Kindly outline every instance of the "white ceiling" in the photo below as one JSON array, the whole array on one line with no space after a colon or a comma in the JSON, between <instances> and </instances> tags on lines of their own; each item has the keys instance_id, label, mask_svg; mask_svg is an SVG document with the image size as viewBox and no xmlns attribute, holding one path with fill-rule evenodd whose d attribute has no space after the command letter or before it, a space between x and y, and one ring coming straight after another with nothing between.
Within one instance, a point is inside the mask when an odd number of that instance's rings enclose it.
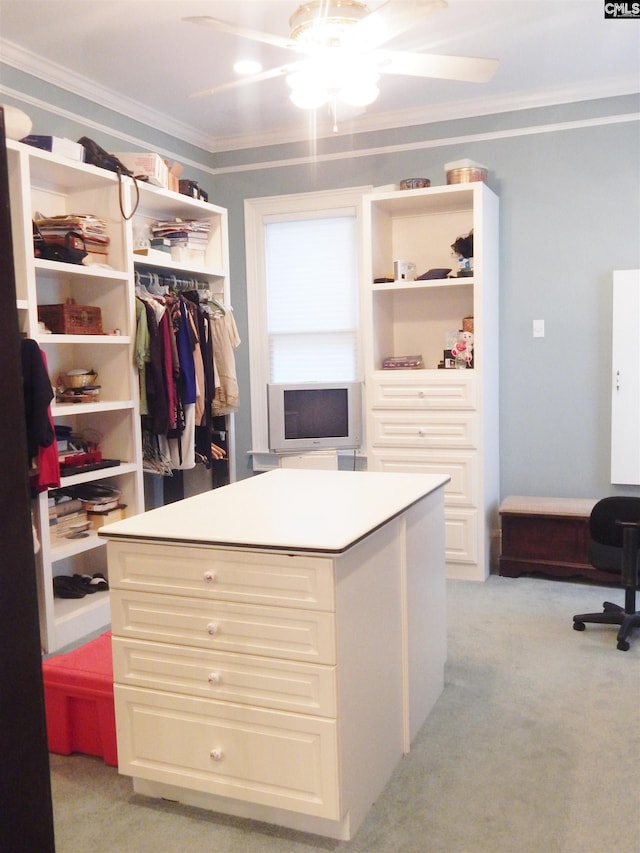
<instances>
[{"instance_id":1,"label":"white ceiling","mask_svg":"<svg viewBox=\"0 0 640 853\"><path fill-rule=\"evenodd\" d=\"M256 57L266 69L293 59L285 50L181 21L187 15L209 15L258 30L289 36L288 18L302 0L10 0L0 0L0 57L4 62L169 132L212 151L302 139L310 134L309 114L290 104L285 79L278 78L203 98L189 99L190 93L234 80L233 62L242 55ZM380 98L359 117L338 114L340 133L399 126L640 91L640 20L604 20L603 0L449 0L448 8L433 14L388 45L395 49L498 58L501 65L491 81L482 84L383 76ZM331 118L319 109L315 134L331 134ZM369 0L368 7L373 11L382 0Z\"/></svg>"}]
</instances>

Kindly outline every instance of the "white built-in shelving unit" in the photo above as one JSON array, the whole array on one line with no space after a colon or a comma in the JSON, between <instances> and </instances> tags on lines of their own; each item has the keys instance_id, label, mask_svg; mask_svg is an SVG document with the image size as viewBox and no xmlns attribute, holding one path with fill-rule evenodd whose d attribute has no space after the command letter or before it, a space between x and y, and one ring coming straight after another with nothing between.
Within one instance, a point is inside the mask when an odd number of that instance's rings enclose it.
<instances>
[{"instance_id":1,"label":"white built-in shelving unit","mask_svg":"<svg viewBox=\"0 0 640 853\"><path fill-rule=\"evenodd\" d=\"M205 280L218 298L229 301L227 212L222 208L144 184L140 185L140 204L133 220L123 219L118 194L123 191L124 210L131 210L135 193L130 179L124 179L121 189L116 174L9 140L7 150L18 313L21 333L37 342L45 354L52 385L60 374L75 368L95 369L101 387L98 402L52 403L51 412L55 423L69 425L76 431L95 430L99 435L103 457L121 460L118 466L63 477L63 487L100 480L117 487L130 515L143 511L144 507L138 376L133 357L135 338L135 270L139 268ZM47 490L34 499L34 517L41 546L37 559L42 651L52 652L110 624L109 592L98 592L79 599L61 599L54 596L53 577L60 574L107 572L104 544L93 531L87 537L60 540L49 535ZM92 214L106 220L109 239L108 267L62 263L33 257L32 221L36 211L46 216L65 214ZM133 231L141 221L159 218L208 219L212 224L204 264L179 264L167 258L162 264L134 255ZM38 324L38 305L64 303L71 298L79 304L101 307L103 335L43 334Z\"/></svg>"},{"instance_id":2,"label":"white built-in shelving unit","mask_svg":"<svg viewBox=\"0 0 640 853\"><path fill-rule=\"evenodd\" d=\"M371 249L363 264L362 293L363 338L365 346L367 437L367 463L370 470L447 474L452 478L445 490L445 512L447 571L449 577L483 580L489 574L492 534L497 529L499 485L498 448L498 197L482 182L405 191L375 192L364 197L364 241ZM449 268L456 277L457 260L450 248L457 238L474 231L473 276L426 280L374 283L374 279L390 277L397 259L415 262L417 275L436 268ZM474 367L470 369L439 369L449 333L461 329L463 317L474 317ZM385 356L423 355L423 369L381 369Z\"/></svg>"}]
</instances>

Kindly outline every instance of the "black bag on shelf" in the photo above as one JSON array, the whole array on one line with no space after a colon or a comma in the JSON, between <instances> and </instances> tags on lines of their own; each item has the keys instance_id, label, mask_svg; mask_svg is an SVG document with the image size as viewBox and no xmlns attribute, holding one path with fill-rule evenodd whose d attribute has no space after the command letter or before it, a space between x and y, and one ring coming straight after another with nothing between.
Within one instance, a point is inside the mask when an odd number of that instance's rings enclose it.
<instances>
[{"instance_id":1,"label":"black bag on shelf","mask_svg":"<svg viewBox=\"0 0 640 853\"><path fill-rule=\"evenodd\" d=\"M37 224L33 221L34 256L42 259L77 264L81 264L87 253L84 237L76 231L68 231L61 240L59 237L44 238Z\"/></svg>"},{"instance_id":2,"label":"black bag on shelf","mask_svg":"<svg viewBox=\"0 0 640 853\"><path fill-rule=\"evenodd\" d=\"M127 176L132 177L133 173L114 155L110 154L100 146L93 140L87 137L82 137L77 141L85 148L85 158L83 162Z\"/></svg>"},{"instance_id":3,"label":"black bag on shelf","mask_svg":"<svg viewBox=\"0 0 640 853\"><path fill-rule=\"evenodd\" d=\"M138 183L132 171L127 168L115 155L109 153L93 140L87 137L82 137L77 141L85 148L85 155L84 162L116 173L120 182L119 193L119 199L120 209L123 219L128 220L132 218L136 211L139 203L140 196ZM136 190L136 201L132 211L126 215L123 204L121 177L123 175L129 177L133 180Z\"/></svg>"}]
</instances>

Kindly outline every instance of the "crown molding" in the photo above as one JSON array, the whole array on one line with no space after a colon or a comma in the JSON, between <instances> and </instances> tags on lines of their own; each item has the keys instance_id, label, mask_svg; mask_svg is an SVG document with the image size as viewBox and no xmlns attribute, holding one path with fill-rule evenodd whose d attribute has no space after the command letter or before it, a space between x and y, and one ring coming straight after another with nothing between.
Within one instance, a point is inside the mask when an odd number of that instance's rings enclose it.
<instances>
[{"instance_id":1,"label":"crown molding","mask_svg":"<svg viewBox=\"0 0 640 853\"><path fill-rule=\"evenodd\" d=\"M640 93L640 80L634 75L620 78L609 78L569 87L558 87L541 90L422 106L413 109L361 115L355 120L338 121L338 132L333 131L332 122L328 122L326 127L317 128L316 139L337 137L414 126L427 125L445 121L464 119L593 100L636 94ZM309 141L306 129L297 125L269 133L223 137L217 137L214 151L218 152L271 146L282 144Z\"/></svg>"},{"instance_id":2,"label":"crown molding","mask_svg":"<svg viewBox=\"0 0 640 853\"><path fill-rule=\"evenodd\" d=\"M134 120L155 129L160 127L168 134L211 153L257 148L309 141L308 128L304 122L261 134L251 133L218 137L195 131L192 127L136 101L92 82L13 43L0 38L0 58L3 63ZM356 120L339 121L337 134L333 130L331 121L316 128L315 139L338 137L434 123L612 97L639 93L640 89L638 78L633 75L622 78L610 78L582 83L572 87L559 87L438 104L426 105L412 109L360 115Z\"/></svg>"},{"instance_id":3,"label":"crown molding","mask_svg":"<svg viewBox=\"0 0 640 853\"><path fill-rule=\"evenodd\" d=\"M163 132L208 151L213 151L214 139L206 134L197 132L191 127L145 105L111 90L72 72L59 64L46 60L34 53L0 37L0 60L5 64L90 101L155 129L162 128Z\"/></svg>"}]
</instances>

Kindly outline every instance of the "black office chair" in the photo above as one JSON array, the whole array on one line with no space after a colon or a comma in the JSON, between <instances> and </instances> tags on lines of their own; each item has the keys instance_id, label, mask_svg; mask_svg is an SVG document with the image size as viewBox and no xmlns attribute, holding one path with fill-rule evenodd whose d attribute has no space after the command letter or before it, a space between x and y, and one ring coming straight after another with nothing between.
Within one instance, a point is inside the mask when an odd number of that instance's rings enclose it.
<instances>
[{"instance_id":1,"label":"black office chair","mask_svg":"<svg viewBox=\"0 0 640 853\"><path fill-rule=\"evenodd\" d=\"M625 607L608 602L603 602L603 611L599 613L580 614L573 616L573 629L580 631L585 630L585 623L601 623L621 626L617 636L617 648L626 652L630 647L629 638L633 630L640 627L640 613L636 612L636 591L640 559L640 497L607 497L597 502L591 511L590 522L591 545L589 551L589 560L594 567L605 571L619 573L625 592Z\"/></svg>"}]
</instances>

